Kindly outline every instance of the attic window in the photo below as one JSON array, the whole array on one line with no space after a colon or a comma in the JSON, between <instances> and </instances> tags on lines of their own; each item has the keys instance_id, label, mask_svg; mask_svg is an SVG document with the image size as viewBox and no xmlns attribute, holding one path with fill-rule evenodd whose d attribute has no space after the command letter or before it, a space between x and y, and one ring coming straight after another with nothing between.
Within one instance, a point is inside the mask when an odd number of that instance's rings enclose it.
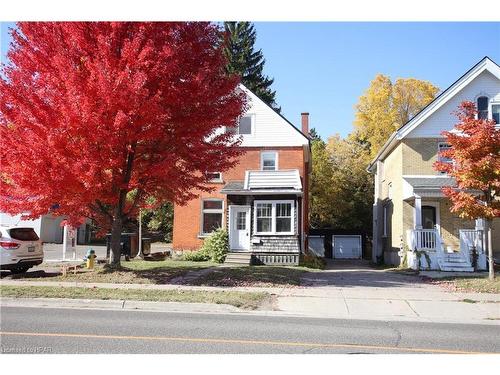
<instances>
[{"instance_id":1,"label":"attic window","mask_svg":"<svg viewBox=\"0 0 500 375\"><path fill-rule=\"evenodd\" d=\"M241 117L237 126L235 127L228 127L226 132L230 133L242 135L248 135L252 134L252 125L253 119L251 115L247 115Z\"/></svg>"},{"instance_id":2,"label":"attic window","mask_svg":"<svg viewBox=\"0 0 500 375\"><path fill-rule=\"evenodd\" d=\"M488 119L488 97L484 96L482 96L477 99L477 101L478 119Z\"/></svg>"}]
</instances>

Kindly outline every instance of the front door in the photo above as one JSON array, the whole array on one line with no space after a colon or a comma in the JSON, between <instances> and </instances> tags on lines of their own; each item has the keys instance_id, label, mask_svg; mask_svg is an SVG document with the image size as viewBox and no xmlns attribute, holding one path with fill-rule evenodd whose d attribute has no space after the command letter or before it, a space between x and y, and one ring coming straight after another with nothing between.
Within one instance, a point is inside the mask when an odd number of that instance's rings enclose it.
<instances>
[{"instance_id":1,"label":"front door","mask_svg":"<svg viewBox=\"0 0 500 375\"><path fill-rule=\"evenodd\" d=\"M436 223L437 225L436 218L436 207L432 206L428 206L424 205L421 209L422 217L422 225L423 229L435 229Z\"/></svg>"},{"instance_id":2,"label":"front door","mask_svg":"<svg viewBox=\"0 0 500 375\"><path fill-rule=\"evenodd\" d=\"M230 229L230 240L231 250L249 250L250 244L250 207L236 207L232 206L230 214L231 218Z\"/></svg>"}]
</instances>

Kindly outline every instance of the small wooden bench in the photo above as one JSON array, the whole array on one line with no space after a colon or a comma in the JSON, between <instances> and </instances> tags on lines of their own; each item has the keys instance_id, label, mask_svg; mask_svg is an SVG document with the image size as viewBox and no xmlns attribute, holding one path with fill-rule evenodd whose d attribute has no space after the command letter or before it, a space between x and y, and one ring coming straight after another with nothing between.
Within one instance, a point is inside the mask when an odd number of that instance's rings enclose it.
<instances>
[{"instance_id":1,"label":"small wooden bench","mask_svg":"<svg viewBox=\"0 0 500 375\"><path fill-rule=\"evenodd\" d=\"M62 276L66 276L68 272L69 270L69 272L73 271L73 275L74 273L76 276L77 270L79 267L79 265L77 264L73 264L71 265L61 265L60 271L61 269Z\"/></svg>"}]
</instances>

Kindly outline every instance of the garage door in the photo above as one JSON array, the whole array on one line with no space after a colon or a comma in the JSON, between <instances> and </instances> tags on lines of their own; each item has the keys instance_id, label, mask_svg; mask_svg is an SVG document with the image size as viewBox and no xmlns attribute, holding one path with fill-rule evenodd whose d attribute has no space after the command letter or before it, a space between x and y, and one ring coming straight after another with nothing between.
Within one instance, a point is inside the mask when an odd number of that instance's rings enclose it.
<instances>
[{"instance_id":1,"label":"garage door","mask_svg":"<svg viewBox=\"0 0 500 375\"><path fill-rule=\"evenodd\" d=\"M362 254L361 243L361 236L355 235L333 235L333 257L337 259L360 259Z\"/></svg>"}]
</instances>

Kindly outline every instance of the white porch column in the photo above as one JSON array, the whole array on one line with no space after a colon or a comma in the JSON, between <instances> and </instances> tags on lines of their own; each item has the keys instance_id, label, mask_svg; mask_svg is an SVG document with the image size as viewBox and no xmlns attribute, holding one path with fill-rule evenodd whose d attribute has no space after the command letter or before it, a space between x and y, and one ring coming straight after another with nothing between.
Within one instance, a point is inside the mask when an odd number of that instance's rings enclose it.
<instances>
[{"instance_id":1,"label":"white porch column","mask_svg":"<svg viewBox=\"0 0 500 375\"><path fill-rule=\"evenodd\" d=\"M421 197L417 195L415 195L415 216L414 221L415 229L422 229L422 216L421 212L422 210Z\"/></svg>"},{"instance_id":2,"label":"white porch column","mask_svg":"<svg viewBox=\"0 0 500 375\"><path fill-rule=\"evenodd\" d=\"M484 230L485 226L485 220L483 218L479 218L475 220L475 230Z\"/></svg>"}]
</instances>

